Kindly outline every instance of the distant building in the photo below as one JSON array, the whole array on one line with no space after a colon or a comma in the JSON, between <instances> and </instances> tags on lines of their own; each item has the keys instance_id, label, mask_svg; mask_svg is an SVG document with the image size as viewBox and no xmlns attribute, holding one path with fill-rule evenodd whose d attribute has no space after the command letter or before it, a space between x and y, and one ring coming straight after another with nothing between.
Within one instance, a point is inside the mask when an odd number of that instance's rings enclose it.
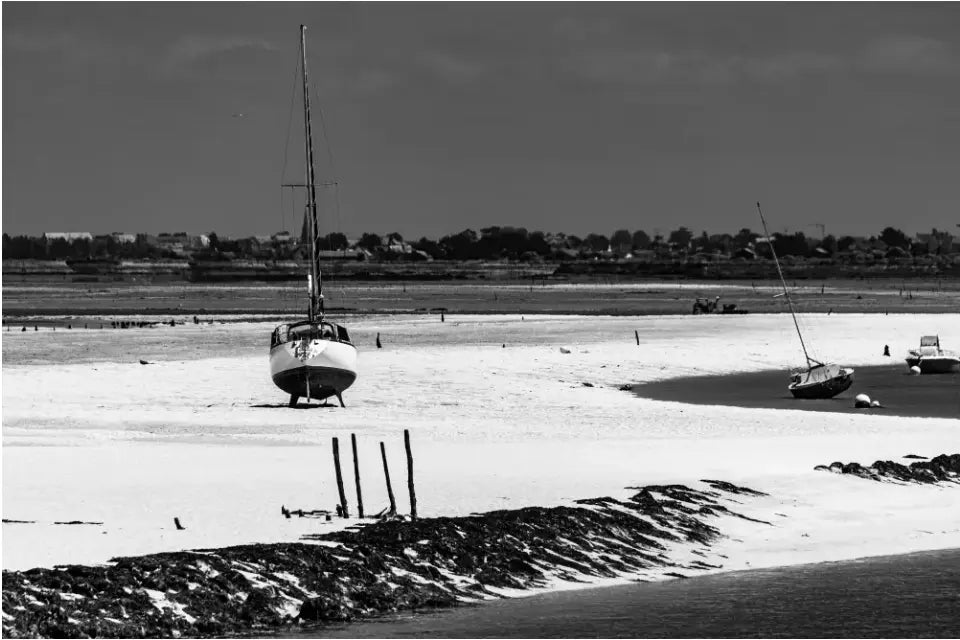
<instances>
[{"instance_id":1,"label":"distant building","mask_svg":"<svg viewBox=\"0 0 960 640\"><path fill-rule=\"evenodd\" d=\"M51 242L55 240L64 240L69 243L71 243L77 240L82 240L93 241L93 235L88 232L47 232L43 234L43 239L47 242Z\"/></svg>"},{"instance_id":2,"label":"distant building","mask_svg":"<svg viewBox=\"0 0 960 640\"><path fill-rule=\"evenodd\" d=\"M916 234L916 244L926 247L928 253L933 254L948 254L953 252L953 235L947 232L934 230L930 233L920 233Z\"/></svg>"},{"instance_id":3,"label":"distant building","mask_svg":"<svg viewBox=\"0 0 960 640\"><path fill-rule=\"evenodd\" d=\"M119 232L114 232L110 234L114 241L120 244L128 244L136 242L137 238L136 234Z\"/></svg>"}]
</instances>

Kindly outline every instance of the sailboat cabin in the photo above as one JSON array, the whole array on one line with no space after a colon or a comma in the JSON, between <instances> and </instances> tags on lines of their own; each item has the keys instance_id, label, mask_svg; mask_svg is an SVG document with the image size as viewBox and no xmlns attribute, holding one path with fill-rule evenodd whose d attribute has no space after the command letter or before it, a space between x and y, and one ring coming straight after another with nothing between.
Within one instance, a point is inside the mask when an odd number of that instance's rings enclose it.
<instances>
[{"instance_id":1,"label":"sailboat cabin","mask_svg":"<svg viewBox=\"0 0 960 640\"><path fill-rule=\"evenodd\" d=\"M327 322L319 322L303 321L298 323L278 325L273 332L271 339L271 348L288 342L301 341L324 340L352 344L346 328L338 324Z\"/></svg>"}]
</instances>

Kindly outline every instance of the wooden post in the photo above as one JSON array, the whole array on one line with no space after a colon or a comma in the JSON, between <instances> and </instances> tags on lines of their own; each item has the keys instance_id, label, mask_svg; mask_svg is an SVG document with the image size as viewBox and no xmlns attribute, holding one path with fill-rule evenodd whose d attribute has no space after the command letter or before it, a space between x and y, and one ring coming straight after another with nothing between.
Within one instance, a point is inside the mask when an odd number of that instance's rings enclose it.
<instances>
[{"instance_id":1,"label":"wooden post","mask_svg":"<svg viewBox=\"0 0 960 640\"><path fill-rule=\"evenodd\" d=\"M380 447L385 477L390 505L389 514L391 516L396 514L396 504L391 484L384 443L381 440Z\"/></svg>"},{"instance_id":2,"label":"wooden post","mask_svg":"<svg viewBox=\"0 0 960 640\"><path fill-rule=\"evenodd\" d=\"M342 511L342 517L347 518L348 517L348 508L343 485L339 455L339 447L338 438L333 437L332 442L337 486L339 494L340 504Z\"/></svg>"},{"instance_id":3,"label":"wooden post","mask_svg":"<svg viewBox=\"0 0 960 640\"><path fill-rule=\"evenodd\" d=\"M417 520L417 505L414 485L413 468L413 460L410 442L409 430L404 429L404 440L406 452L408 473L408 488L410 500L410 504L411 512L410 511L411 520Z\"/></svg>"},{"instance_id":4,"label":"wooden post","mask_svg":"<svg viewBox=\"0 0 960 640\"><path fill-rule=\"evenodd\" d=\"M358 517L363 519L364 513L359 466L357 448L357 443L355 434L351 434L351 438L353 457L355 481L358 506Z\"/></svg>"},{"instance_id":5,"label":"wooden post","mask_svg":"<svg viewBox=\"0 0 960 640\"><path fill-rule=\"evenodd\" d=\"M639 346L640 345L639 336L638 330L635 330L635 337L637 346Z\"/></svg>"}]
</instances>

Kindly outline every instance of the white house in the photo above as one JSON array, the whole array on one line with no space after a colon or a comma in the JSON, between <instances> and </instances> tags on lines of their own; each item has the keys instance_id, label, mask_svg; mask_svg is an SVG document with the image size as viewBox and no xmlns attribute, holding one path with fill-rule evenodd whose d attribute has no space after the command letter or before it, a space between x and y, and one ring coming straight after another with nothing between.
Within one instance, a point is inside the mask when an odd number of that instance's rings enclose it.
<instances>
[{"instance_id":1,"label":"white house","mask_svg":"<svg viewBox=\"0 0 960 640\"><path fill-rule=\"evenodd\" d=\"M61 239L71 243L77 240L85 240L92 241L93 237L91 233L87 232L47 232L42 235L46 242L51 242L55 240Z\"/></svg>"}]
</instances>

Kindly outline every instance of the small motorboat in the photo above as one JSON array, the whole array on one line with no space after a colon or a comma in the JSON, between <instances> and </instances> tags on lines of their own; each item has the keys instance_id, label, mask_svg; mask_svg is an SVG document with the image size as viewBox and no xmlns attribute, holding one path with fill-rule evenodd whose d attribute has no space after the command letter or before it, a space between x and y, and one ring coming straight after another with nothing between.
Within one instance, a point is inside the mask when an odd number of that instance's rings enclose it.
<instances>
[{"instance_id":1,"label":"small motorboat","mask_svg":"<svg viewBox=\"0 0 960 640\"><path fill-rule=\"evenodd\" d=\"M908 368L919 367L921 374L929 374L950 373L960 371L960 354L940 348L939 336L933 335L931 336L922 336L919 348L909 350L909 355L905 358Z\"/></svg>"}]
</instances>

